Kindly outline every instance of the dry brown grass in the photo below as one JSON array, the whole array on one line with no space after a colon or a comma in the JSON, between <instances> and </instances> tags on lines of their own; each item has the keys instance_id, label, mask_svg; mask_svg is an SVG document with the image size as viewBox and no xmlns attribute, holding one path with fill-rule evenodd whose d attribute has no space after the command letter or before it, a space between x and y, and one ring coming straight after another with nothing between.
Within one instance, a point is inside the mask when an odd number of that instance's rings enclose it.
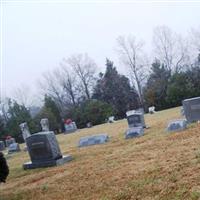
<instances>
[{"instance_id":1,"label":"dry brown grass","mask_svg":"<svg viewBox=\"0 0 200 200\"><path fill-rule=\"evenodd\" d=\"M0 185L0 200L61 200L65 199L74 200L108 200L112 199L119 200L137 199L148 200L154 199L157 200L200 199L200 125L196 124L191 125L186 131L170 134L166 134L165 129L168 120L180 117L180 108L175 108L156 113L155 115L145 115L146 123L152 128L145 130L145 136L139 138L127 140L124 139L124 132L127 128L127 123L125 119L112 124L105 124L94 127L90 129L83 129L72 135L57 135L63 154L70 154L75 158L71 162L62 166L56 167L23 171L22 164L30 159L27 153L23 152L13 155L8 160L10 168L10 175L5 185ZM111 140L106 144L93 146L80 149L76 147L80 136L94 134L98 133L107 133L111 136Z\"/></svg>"}]
</instances>

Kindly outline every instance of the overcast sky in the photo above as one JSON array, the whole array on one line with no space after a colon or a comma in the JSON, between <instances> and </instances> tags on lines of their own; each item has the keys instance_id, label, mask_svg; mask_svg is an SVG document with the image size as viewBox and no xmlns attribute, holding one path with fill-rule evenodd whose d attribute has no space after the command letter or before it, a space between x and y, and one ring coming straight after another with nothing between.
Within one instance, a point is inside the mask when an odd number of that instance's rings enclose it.
<instances>
[{"instance_id":1,"label":"overcast sky","mask_svg":"<svg viewBox=\"0 0 200 200\"><path fill-rule=\"evenodd\" d=\"M3 78L3 87L4 95L12 95L13 90L21 85L27 85L33 90L37 91L36 87L38 81L44 72L58 67L61 60L75 53L86 53L95 60L100 70L105 70L105 58L107 57L114 61L119 71L124 71L118 59L115 49L117 45L116 38L120 35L127 35L131 34L135 35L137 39L145 40L147 52L151 50L152 36L153 29L159 25L166 25L178 33L187 34L190 29L199 27L200 11L200 3L185 3L181 2L177 3L129 3L117 3L111 2L97 3L70 3L66 1L61 3L45 2L39 3L31 1L21 2L17 2L7 0L2 3L2 32Z\"/></svg>"}]
</instances>

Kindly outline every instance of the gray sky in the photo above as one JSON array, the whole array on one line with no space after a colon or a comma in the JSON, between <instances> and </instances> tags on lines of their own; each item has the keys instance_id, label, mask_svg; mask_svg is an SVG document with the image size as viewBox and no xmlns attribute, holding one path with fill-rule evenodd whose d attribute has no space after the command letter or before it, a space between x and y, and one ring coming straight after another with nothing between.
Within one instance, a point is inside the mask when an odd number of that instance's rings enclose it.
<instances>
[{"instance_id":1,"label":"gray sky","mask_svg":"<svg viewBox=\"0 0 200 200\"><path fill-rule=\"evenodd\" d=\"M135 35L137 39L141 39L145 41L147 51L151 51L152 34L153 28L159 25L167 25L174 31L186 35L191 28L197 28L200 24L200 3L168 3L137 3L117 3L111 2L97 3L69 3L65 2L59 3L47 2L39 3L31 1L21 2L7 0L2 3L3 17L2 32L3 78L3 87L4 95L12 95L13 90L21 85L25 85L36 91L37 82L45 71L51 70L59 66L60 61L64 58L76 53L86 53L95 60L100 70L105 70L105 58L107 57L114 61L119 71L123 71L123 68L119 62L117 54L115 50L116 46L116 38L120 35L127 35L131 34Z\"/></svg>"}]
</instances>

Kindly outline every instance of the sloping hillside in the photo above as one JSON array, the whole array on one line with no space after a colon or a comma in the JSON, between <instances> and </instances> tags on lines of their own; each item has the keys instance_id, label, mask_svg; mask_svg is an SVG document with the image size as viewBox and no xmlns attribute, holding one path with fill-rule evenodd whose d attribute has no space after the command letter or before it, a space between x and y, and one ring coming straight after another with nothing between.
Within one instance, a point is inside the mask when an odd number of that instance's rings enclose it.
<instances>
[{"instance_id":1,"label":"sloping hillside","mask_svg":"<svg viewBox=\"0 0 200 200\"><path fill-rule=\"evenodd\" d=\"M90 129L83 129L72 135L57 135L63 154L70 154L75 158L71 162L62 166L56 167L23 171L22 164L30 159L27 153L23 152L13 155L8 160L11 172L6 184L0 186L0 200L60 200L64 199L75 200L86 200L93 199L108 200L112 199L119 200L138 199L147 200L154 199L158 200L187 199L200 199L200 124L191 124L186 131L170 134L166 133L165 129L168 121L172 119L180 118L180 107L159 112L153 115L145 115L146 124L151 127L145 131L145 135L139 138L127 140L124 139L124 132L127 128L127 123L125 119L112 124L105 124L94 127ZM107 133L111 136L111 140L106 144L93 146L80 149L76 147L80 136L94 134L98 133Z\"/></svg>"}]
</instances>

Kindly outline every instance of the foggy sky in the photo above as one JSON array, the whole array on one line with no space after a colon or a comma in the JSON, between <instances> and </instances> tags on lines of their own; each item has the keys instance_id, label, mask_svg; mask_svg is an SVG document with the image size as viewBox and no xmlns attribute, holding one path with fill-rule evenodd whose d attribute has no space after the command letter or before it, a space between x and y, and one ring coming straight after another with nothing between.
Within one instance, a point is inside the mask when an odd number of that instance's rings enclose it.
<instances>
[{"instance_id":1,"label":"foggy sky","mask_svg":"<svg viewBox=\"0 0 200 200\"><path fill-rule=\"evenodd\" d=\"M63 2L57 3L49 1L40 3L35 1L13 2L5 1L2 3L3 17L2 31L3 37L2 45L3 63L3 86L4 95L11 96L14 89L23 85L29 87L36 92L38 91L37 84L38 81L46 71L51 70L57 67L64 57L66 58L75 53L88 53L89 56L94 59L98 66L99 70L105 70L105 58L107 57L113 60L119 71L123 72L124 69L118 58L117 52L115 50L117 45L116 38L120 35L127 35L131 34L135 35L137 39L145 41L146 51L151 52L153 29L159 25L168 25L172 30L182 34L187 35L191 28L197 28L200 24L200 3L140 3L136 2L132 3L117 3L113 2L95 3L81 3Z\"/></svg>"}]
</instances>

